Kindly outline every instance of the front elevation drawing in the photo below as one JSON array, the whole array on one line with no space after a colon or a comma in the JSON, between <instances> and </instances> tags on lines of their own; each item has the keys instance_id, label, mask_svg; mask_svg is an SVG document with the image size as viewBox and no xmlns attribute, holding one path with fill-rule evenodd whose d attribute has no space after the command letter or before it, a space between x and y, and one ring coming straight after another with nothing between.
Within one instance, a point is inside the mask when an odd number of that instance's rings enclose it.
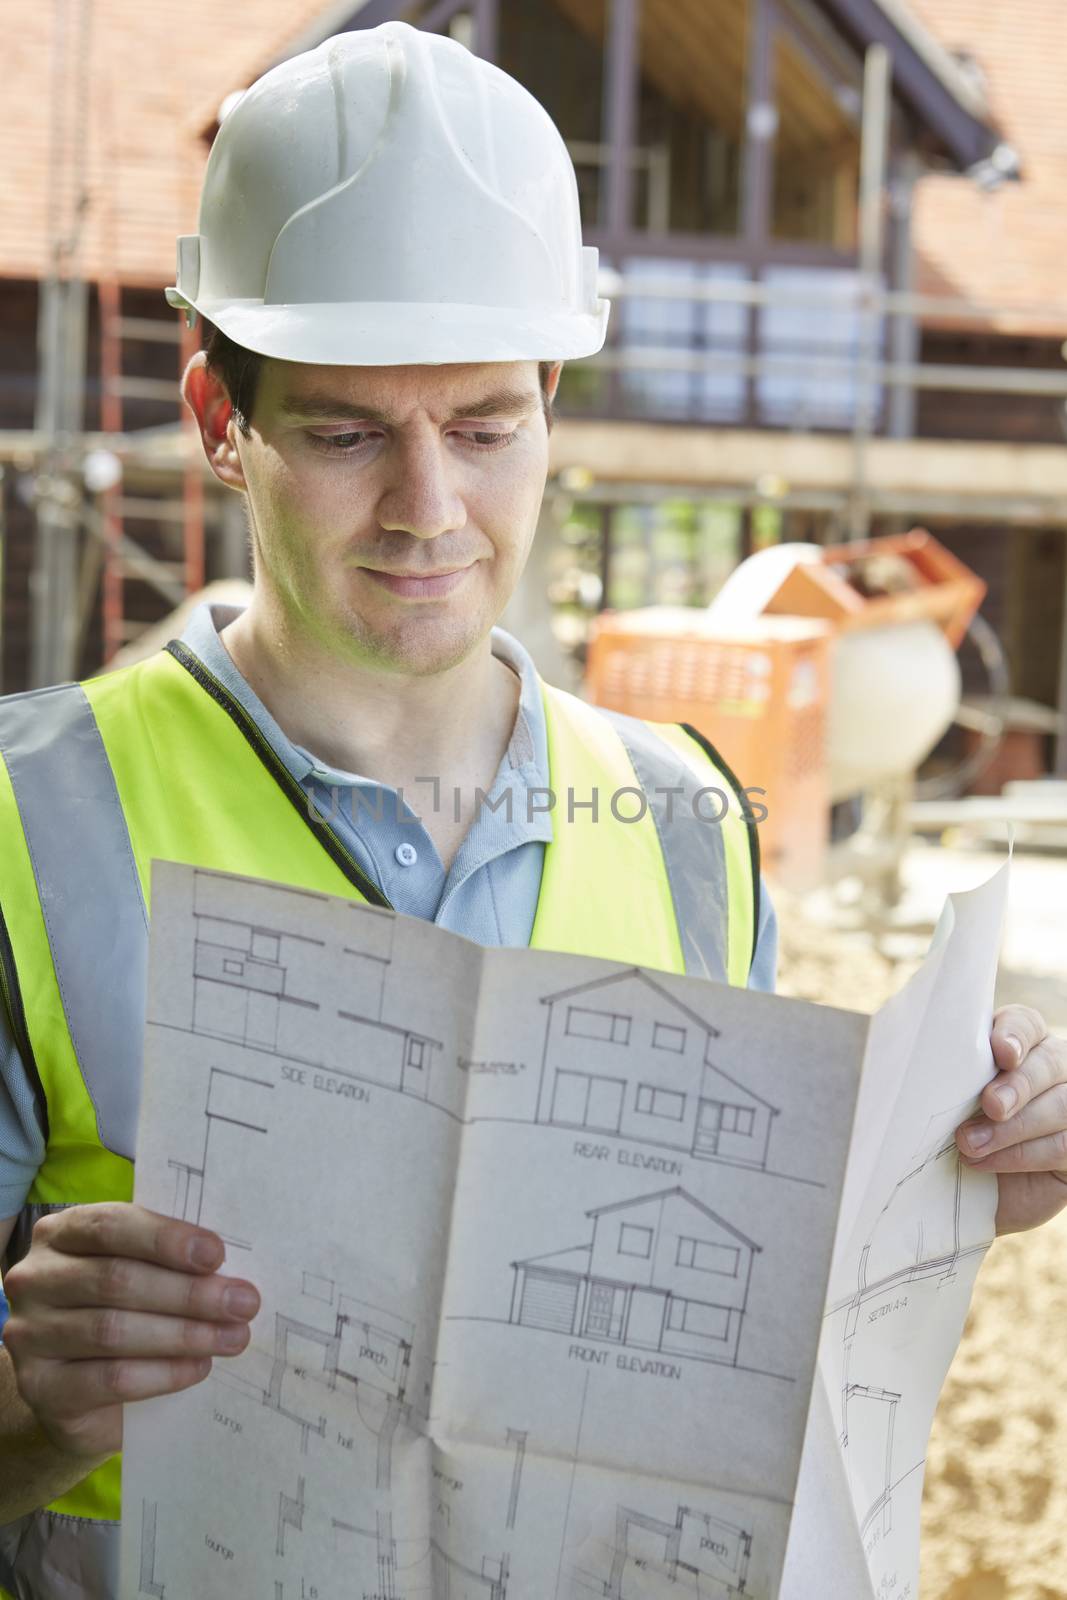
<instances>
[{"instance_id":1,"label":"front elevation drawing","mask_svg":"<svg viewBox=\"0 0 1067 1600\"><path fill-rule=\"evenodd\" d=\"M766 1169L771 1128L777 1109L721 1070L711 1057L719 1031L637 967L543 997L548 1016L536 1120L541 1123L619 1136L680 1151L698 1158Z\"/></svg>"},{"instance_id":2,"label":"front elevation drawing","mask_svg":"<svg viewBox=\"0 0 1067 1600\"><path fill-rule=\"evenodd\" d=\"M587 1211L593 1225L590 1242L514 1263L510 1323L580 1338L736 1365L754 1258L762 1248L682 1189L677 1187Z\"/></svg>"}]
</instances>

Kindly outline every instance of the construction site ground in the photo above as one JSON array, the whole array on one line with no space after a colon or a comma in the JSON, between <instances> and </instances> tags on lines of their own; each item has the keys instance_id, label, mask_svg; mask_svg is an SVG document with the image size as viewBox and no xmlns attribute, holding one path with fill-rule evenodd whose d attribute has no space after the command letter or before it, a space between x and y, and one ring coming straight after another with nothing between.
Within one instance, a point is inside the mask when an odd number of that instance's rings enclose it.
<instances>
[{"instance_id":1,"label":"construction site ground","mask_svg":"<svg viewBox=\"0 0 1067 1600\"><path fill-rule=\"evenodd\" d=\"M930 1445L923 1518L922 1600L1063 1600L1067 1595L1067 1212L1040 1229L996 1241L980 1271L967 1328L942 1394ZM874 1010L905 981L921 959L946 894L983 882L1005 859L992 851L918 843L904 861L904 893L885 934L841 927L843 911L825 895L798 900L777 894L781 934L780 992L862 1011ZM1067 855L1016 852L996 999L998 1005L1019 1001L1040 1009L1051 1030L1067 1037L1067 936L1063 925L1067 896Z\"/></svg>"}]
</instances>

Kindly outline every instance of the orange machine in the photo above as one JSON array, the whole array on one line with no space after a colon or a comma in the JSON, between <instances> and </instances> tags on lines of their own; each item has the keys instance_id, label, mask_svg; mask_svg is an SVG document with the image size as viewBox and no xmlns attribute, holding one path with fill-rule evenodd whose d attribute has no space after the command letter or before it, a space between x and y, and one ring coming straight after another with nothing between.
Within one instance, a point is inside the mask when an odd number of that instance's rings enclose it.
<instances>
[{"instance_id":1,"label":"orange machine","mask_svg":"<svg viewBox=\"0 0 1067 1600\"><path fill-rule=\"evenodd\" d=\"M760 826L761 853L767 876L786 887L805 890L821 880L829 836L830 790L829 731L833 708L834 669L837 641L851 632L925 620L936 622L955 650L984 593L984 583L928 534L917 529L910 534L818 550L811 562L795 566L762 604L761 614L727 624L691 607L654 607L626 613L605 612L596 619L589 646L586 688L592 702L648 719L692 723L716 746L744 786L766 790L759 799L769 813Z\"/></svg>"}]
</instances>

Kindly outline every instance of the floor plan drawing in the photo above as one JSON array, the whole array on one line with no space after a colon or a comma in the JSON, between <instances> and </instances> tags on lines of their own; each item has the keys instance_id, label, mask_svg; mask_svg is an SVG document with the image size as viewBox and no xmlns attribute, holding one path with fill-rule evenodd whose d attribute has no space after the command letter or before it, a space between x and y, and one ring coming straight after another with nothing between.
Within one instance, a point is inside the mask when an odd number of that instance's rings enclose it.
<instances>
[{"instance_id":1,"label":"floor plan drawing","mask_svg":"<svg viewBox=\"0 0 1067 1600\"><path fill-rule=\"evenodd\" d=\"M506 1523L506 1527L510 1530L515 1527L528 1435L526 1431L508 1428L507 1433L507 1443L513 1447L514 1455Z\"/></svg>"},{"instance_id":2,"label":"floor plan drawing","mask_svg":"<svg viewBox=\"0 0 1067 1600\"><path fill-rule=\"evenodd\" d=\"M364 1562L369 1549L373 1546L377 1572L375 1600L408 1600L398 1587L398 1566L397 1545L394 1538L391 1513L387 1512L376 1512L374 1529L370 1530L340 1519L331 1519L336 1546L344 1555L347 1541L354 1542Z\"/></svg>"},{"instance_id":3,"label":"floor plan drawing","mask_svg":"<svg viewBox=\"0 0 1067 1600\"><path fill-rule=\"evenodd\" d=\"M694 1157L765 1169L776 1108L726 1073L714 1062L714 1045L721 1032L639 968L632 968L541 997L547 1012L544 1049L536 1117L542 1123L639 1140L690 1154Z\"/></svg>"},{"instance_id":4,"label":"floor plan drawing","mask_svg":"<svg viewBox=\"0 0 1067 1600\"><path fill-rule=\"evenodd\" d=\"M437 1539L401 1540L395 1537L390 1513L377 1513L373 1529L334 1518L332 1524L337 1551L361 1570L366 1570L367 1561L372 1559L377 1570L373 1600L508 1600L509 1556L482 1557L476 1566L468 1564L451 1555Z\"/></svg>"},{"instance_id":5,"label":"floor plan drawing","mask_svg":"<svg viewBox=\"0 0 1067 1600\"><path fill-rule=\"evenodd\" d=\"M593 1225L590 1242L514 1263L510 1318L513 1323L578 1337L730 1364L736 1363L749 1292L753 1263L761 1247L678 1186L587 1211Z\"/></svg>"},{"instance_id":6,"label":"floor plan drawing","mask_svg":"<svg viewBox=\"0 0 1067 1600\"><path fill-rule=\"evenodd\" d=\"M414 1333L413 1324L346 1295L339 1295L333 1321L328 1327L276 1311L272 1361L267 1388L259 1389L235 1372L217 1372L217 1380L254 1398L299 1427L301 1454L307 1455L311 1437L325 1438L327 1419L322 1409L322 1379L328 1393L346 1385L355 1396L359 1419L376 1440L376 1486L386 1489L390 1486L393 1441L400 1422L410 1417L409 1387Z\"/></svg>"},{"instance_id":7,"label":"floor plan drawing","mask_svg":"<svg viewBox=\"0 0 1067 1600\"><path fill-rule=\"evenodd\" d=\"M448 1554L437 1541L431 1541L431 1564L434 1600L507 1600L509 1565L507 1556L496 1558L483 1558L479 1568L470 1567Z\"/></svg>"},{"instance_id":8,"label":"floor plan drawing","mask_svg":"<svg viewBox=\"0 0 1067 1600\"><path fill-rule=\"evenodd\" d=\"M287 1530L291 1529L302 1533L305 1507L305 1478L299 1477L295 1496L291 1496L282 1490L278 1495L278 1504L276 1552L279 1557L285 1556Z\"/></svg>"},{"instance_id":9,"label":"floor plan drawing","mask_svg":"<svg viewBox=\"0 0 1067 1600\"><path fill-rule=\"evenodd\" d=\"M165 1587L156 1577L156 1551L157 1503L144 1500L142 1504L140 1553L139 1593L155 1600L165 1600Z\"/></svg>"},{"instance_id":10,"label":"floor plan drawing","mask_svg":"<svg viewBox=\"0 0 1067 1600\"><path fill-rule=\"evenodd\" d=\"M269 1097L275 1087L270 1081L218 1067L210 1068L204 1114L206 1123L203 1144L195 1163L171 1159L169 1165L176 1175L172 1215L216 1231L227 1244L248 1249L250 1241L234 1233L225 1206L212 1190L211 1174L232 1170L232 1164L241 1160L243 1140L249 1135L264 1135L268 1131Z\"/></svg>"},{"instance_id":11,"label":"floor plan drawing","mask_svg":"<svg viewBox=\"0 0 1067 1600\"><path fill-rule=\"evenodd\" d=\"M603 1596L607 1600L680 1600L690 1596L705 1600L734 1600L749 1593L747 1583L752 1550L752 1534L710 1514L679 1506L671 1522L628 1507L618 1506L610 1573L602 1581L589 1572L575 1572L574 1596Z\"/></svg>"}]
</instances>

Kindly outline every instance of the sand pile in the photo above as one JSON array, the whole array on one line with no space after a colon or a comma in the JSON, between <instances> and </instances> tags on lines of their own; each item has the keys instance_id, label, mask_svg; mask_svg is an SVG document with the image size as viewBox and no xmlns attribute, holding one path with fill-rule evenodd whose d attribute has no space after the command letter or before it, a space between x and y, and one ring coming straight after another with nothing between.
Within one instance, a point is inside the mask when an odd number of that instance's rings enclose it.
<instances>
[{"instance_id":1,"label":"sand pile","mask_svg":"<svg viewBox=\"0 0 1067 1600\"><path fill-rule=\"evenodd\" d=\"M968 1325L941 1398L929 1452L923 1522L922 1600L1067 1600L1067 1213L1039 1230L997 1241L980 1271ZM905 982L916 963L893 962L855 937L807 923L799 906L776 894L782 934L779 992L857 1010L874 1010ZM1056 1031L1064 1032L1063 1013L1003 970L997 1001L1039 1003Z\"/></svg>"}]
</instances>

